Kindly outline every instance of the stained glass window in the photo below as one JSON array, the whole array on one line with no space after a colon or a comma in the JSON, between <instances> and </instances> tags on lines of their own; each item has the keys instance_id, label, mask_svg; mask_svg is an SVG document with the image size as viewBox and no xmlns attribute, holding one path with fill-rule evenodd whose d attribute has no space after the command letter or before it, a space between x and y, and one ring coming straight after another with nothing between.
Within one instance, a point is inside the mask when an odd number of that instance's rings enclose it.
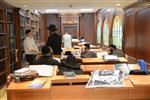
<instances>
[{"instance_id":1,"label":"stained glass window","mask_svg":"<svg viewBox=\"0 0 150 100\"><path fill-rule=\"evenodd\" d=\"M116 45L117 48L122 49L122 33L123 35L122 30L122 26L121 21L119 16L116 16L113 23L113 35L112 33L113 40L113 44Z\"/></svg>"},{"instance_id":2,"label":"stained glass window","mask_svg":"<svg viewBox=\"0 0 150 100\"><path fill-rule=\"evenodd\" d=\"M103 30L103 37L104 45L107 46L109 45L109 31L108 22L105 18Z\"/></svg>"}]
</instances>

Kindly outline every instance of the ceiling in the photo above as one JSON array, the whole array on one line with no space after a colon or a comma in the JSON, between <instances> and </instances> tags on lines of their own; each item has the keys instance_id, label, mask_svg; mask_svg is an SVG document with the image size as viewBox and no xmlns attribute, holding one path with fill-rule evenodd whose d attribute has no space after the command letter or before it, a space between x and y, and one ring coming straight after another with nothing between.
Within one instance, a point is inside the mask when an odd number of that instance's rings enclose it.
<instances>
[{"instance_id":1,"label":"ceiling","mask_svg":"<svg viewBox=\"0 0 150 100\"><path fill-rule=\"evenodd\" d=\"M87 12L94 12L98 10L98 9L107 8L115 8L117 7L122 8L138 0L3 0L16 7L17 7L30 10L38 10L44 13L68 13L72 12L76 13ZM85 11L85 9L89 9L91 11ZM84 11L82 10L80 9L84 9ZM52 10L47 10L50 9Z\"/></svg>"}]
</instances>

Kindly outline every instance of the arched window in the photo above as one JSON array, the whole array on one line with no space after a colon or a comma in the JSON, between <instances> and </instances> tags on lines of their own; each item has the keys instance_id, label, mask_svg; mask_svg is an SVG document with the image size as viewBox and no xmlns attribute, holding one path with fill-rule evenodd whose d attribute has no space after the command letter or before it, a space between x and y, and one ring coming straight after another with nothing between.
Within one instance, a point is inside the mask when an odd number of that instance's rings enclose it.
<instances>
[{"instance_id":1,"label":"arched window","mask_svg":"<svg viewBox=\"0 0 150 100\"><path fill-rule=\"evenodd\" d=\"M105 46L108 46L109 44L109 31L108 22L105 18L103 30L103 41Z\"/></svg>"},{"instance_id":2,"label":"arched window","mask_svg":"<svg viewBox=\"0 0 150 100\"><path fill-rule=\"evenodd\" d=\"M113 38L113 44L116 45L117 48L122 49L122 33L123 35L122 30L122 26L121 21L119 16L116 16L113 23L113 31L112 38L113 36L112 40Z\"/></svg>"},{"instance_id":3,"label":"arched window","mask_svg":"<svg viewBox=\"0 0 150 100\"><path fill-rule=\"evenodd\" d=\"M97 43L101 44L101 27L100 22L98 22L97 27Z\"/></svg>"}]
</instances>

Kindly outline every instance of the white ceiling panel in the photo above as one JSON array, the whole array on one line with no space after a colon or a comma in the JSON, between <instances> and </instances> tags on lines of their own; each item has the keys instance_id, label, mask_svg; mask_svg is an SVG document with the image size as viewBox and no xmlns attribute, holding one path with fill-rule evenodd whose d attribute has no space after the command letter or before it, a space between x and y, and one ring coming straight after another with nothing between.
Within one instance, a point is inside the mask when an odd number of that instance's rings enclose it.
<instances>
[{"instance_id":1,"label":"white ceiling panel","mask_svg":"<svg viewBox=\"0 0 150 100\"><path fill-rule=\"evenodd\" d=\"M122 8L132 3L138 1L136 0L3 0L5 1L12 5L16 7L22 8L30 10L42 10L40 11L47 9L57 9L58 11L58 13L65 12L81 12L80 9L93 9L92 13L93 12L94 12L98 10L98 9L107 8L115 8L117 7ZM120 4L118 7L117 4Z\"/></svg>"}]
</instances>

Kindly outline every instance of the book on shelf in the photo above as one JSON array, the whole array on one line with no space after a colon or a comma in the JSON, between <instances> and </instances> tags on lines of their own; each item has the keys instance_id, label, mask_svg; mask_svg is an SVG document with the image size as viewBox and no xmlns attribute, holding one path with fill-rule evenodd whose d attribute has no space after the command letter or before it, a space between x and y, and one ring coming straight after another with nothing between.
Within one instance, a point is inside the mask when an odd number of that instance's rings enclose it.
<instances>
[{"instance_id":1,"label":"book on shelf","mask_svg":"<svg viewBox=\"0 0 150 100\"><path fill-rule=\"evenodd\" d=\"M75 72L71 71L66 71L64 72L63 73L65 78L68 79L75 79L76 77L76 76Z\"/></svg>"}]
</instances>

